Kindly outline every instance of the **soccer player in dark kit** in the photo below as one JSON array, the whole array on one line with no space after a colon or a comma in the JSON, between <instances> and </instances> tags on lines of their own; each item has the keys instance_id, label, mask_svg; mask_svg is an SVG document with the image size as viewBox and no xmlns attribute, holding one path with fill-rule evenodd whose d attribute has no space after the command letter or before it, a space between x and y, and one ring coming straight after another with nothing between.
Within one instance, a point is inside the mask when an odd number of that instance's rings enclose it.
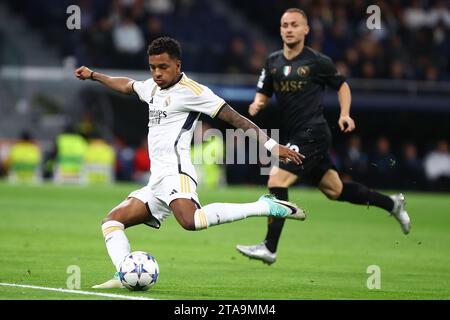
<instances>
[{"instance_id":1,"label":"soccer player in dark kit","mask_svg":"<svg viewBox=\"0 0 450 320\"><path fill-rule=\"evenodd\" d=\"M405 198L402 193L390 196L384 195L356 182L342 182L331 160L328 152L331 145L331 133L326 120L323 115L322 95L326 86L337 91L340 107L340 116L338 122L340 130L346 133L355 130L355 124L350 115L351 93L345 78L337 72L334 64L330 58L304 45L305 37L309 31L307 16L301 9L292 8L285 11L281 18L280 31L284 49L274 52L269 56L263 69L257 85L257 91L253 102L249 107L249 114L253 116L266 107L274 92L281 115L282 130L285 140L286 146L306 156L301 165L290 163L280 163L279 167L272 167L268 183L269 191L279 199L288 201L288 188L296 182L298 178L307 179L315 185L331 200L345 201L356 204L376 206L385 210L399 222L404 234L410 233L410 219L405 208ZM276 250L285 219L269 218L268 229L265 239L262 243L250 246L237 245L237 250L246 256L270 264L276 262Z\"/></svg>"}]
</instances>

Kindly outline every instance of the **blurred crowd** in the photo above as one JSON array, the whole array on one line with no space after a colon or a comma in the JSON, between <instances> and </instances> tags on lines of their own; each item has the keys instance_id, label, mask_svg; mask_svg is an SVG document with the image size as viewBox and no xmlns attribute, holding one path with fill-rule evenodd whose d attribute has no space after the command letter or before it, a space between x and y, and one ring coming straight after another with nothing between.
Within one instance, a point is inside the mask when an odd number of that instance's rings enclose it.
<instances>
[{"instance_id":1,"label":"blurred crowd","mask_svg":"<svg viewBox=\"0 0 450 320\"><path fill-rule=\"evenodd\" d=\"M75 38L70 49L77 58L79 64L83 64L106 68L141 69L148 69L148 62L146 52L149 42L161 36L171 36L176 38L181 42L183 51L183 68L188 71L218 73L259 73L268 53L267 45L263 40L251 38L245 30L241 32L232 32L226 20L215 20L211 17L220 17L211 11L211 4L206 1L194 0L162 0L158 1L142 0L112 1L110 7L101 14L98 9L91 0L82 0L81 5L82 12L88 12L89 18L83 21L84 25L80 36ZM207 18L212 21L213 27L208 23ZM198 19L191 17L195 13ZM206 28L211 28L208 35ZM193 24L194 19L197 25Z\"/></svg>"},{"instance_id":2,"label":"blurred crowd","mask_svg":"<svg viewBox=\"0 0 450 320\"><path fill-rule=\"evenodd\" d=\"M430 144L426 150L421 150L413 141L403 141L394 148L389 138L382 136L377 139L373 145L364 143L360 137L354 134L349 137L344 145L335 149L333 153L335 163L342 176L343 180L352 181L350 180L361 181L374 188L389 188L411 190L423 190L446 191L450 190L450 158L449 145L446 140L439 140Z\"/></svg>"},{"instance_id":3,"label":"blurred crowd","mask_svg":"<svg viewBox=\"0 0 450 320\"><path fill-rule=\"evenodd\" d=\"M273 37L279 37L279 18L286 7L300 7L308 14L310 31L306 41L311 47L332 57L341 73L353 78L371 78L414 79L436 81L448 81L450 72L450 3L444 0L421 0L405 1L401 0L383 1L341 0L334 1L290 0L283 1L263 0L250 0L246 1L232 0L235 5L245 11L248 17L261 26ZM365 9L370 5L376 5L380 8L381 20L381 29L368 30L366 23L368 16Z\"/></svg>"},{"instance_id":4,"label":"blurred crowd","mask_svg":"<svg viewBox=\"0 0 450 320\"><path fill-rule=\"evenodd\" d=\"M138 69L148 68L145 52L149 42L162 34L179 38L184 50L184 67L186 71L232 73L259 73L267 55L274 48L270 44L277 44L277 48L282 48L279 36L279 19L285 8L298 7L307 12L311 29L307 39L308 45L332 57L341 73L349 77L365 78L414 79L434 81L449 80L450 68L450 13L449 2L444 0L382 1L342 0L331 1L293 0L278 1L274 0L231 0L226 2L236 11L219 10L212 2L204 0L88 0L71 1L79 4L81 8L81 32L62 31L56 26L61 23L57 7L63 7L67 1L9 1L11 6L24 13L28 20L50 40L61 48L63 55L75 55L79 63L98 67ZM369 16L366 12L367 7L374 4L379 6L381 15L381 29L369 30L365 24ZM231 26L234 19L233 12L239 12L250 24L243 24L238 28ZM263 37L258 39L250 31L250 25L262 31Z\"/></svg>"}]
</instances>

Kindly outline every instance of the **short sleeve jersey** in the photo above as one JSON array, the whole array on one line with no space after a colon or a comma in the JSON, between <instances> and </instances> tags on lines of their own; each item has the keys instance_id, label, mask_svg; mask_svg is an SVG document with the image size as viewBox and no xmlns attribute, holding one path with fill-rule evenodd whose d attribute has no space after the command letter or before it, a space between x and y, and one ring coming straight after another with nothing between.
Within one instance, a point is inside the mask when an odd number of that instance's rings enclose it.
<instances>
[{"instance_id":1,"label":"short sleeve jersey","mask_svg":"<svg viewBox=\"0 0 450 320\"><path fill-rule=\"evenodd\" d=\"M323 113L322 95L327 86L337 91L345 81L344 77L338 73L334 64L330 58L306 46L305 46L302 52L294 58L289 60L284 57L282 50L273 53L269 56L261 73L257 86L257 91L269 97L275 94L277 100L277 104L281 111L283 129L288 136L294 135L297 131L302 130L312 125L326 123Z\"/></svg>"},{"instance_id":2,"label":"short sleeve jersey","mask_svg":"<svg viewBox=\"0 0 450 320\"><path fill-rule=\"evenodd\" d=\"M152 173L149 183L158 181L165 176L173 174L184 174L190 177L196 183L196 174L190 158L190 146L194 129L201 112L214 118L226 104L224 100L213 93L209 88L190 79L183 73L178 82L168 88L162 89L151 79L144 81L134 81L133 89L140 99L148 105L149 111L148 136L148 151L152 166Z\"/></svg>"}]
</instances>

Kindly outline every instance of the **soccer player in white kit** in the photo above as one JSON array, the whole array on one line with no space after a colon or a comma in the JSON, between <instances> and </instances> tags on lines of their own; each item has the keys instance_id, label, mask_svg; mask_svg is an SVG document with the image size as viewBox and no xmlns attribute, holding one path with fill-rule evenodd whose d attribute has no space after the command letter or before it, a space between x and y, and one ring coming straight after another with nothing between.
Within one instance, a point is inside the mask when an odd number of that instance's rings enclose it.
<instances>
[{"instance_id":1,"label":"soccer player in white kit","mask_svg":"<svg viewBox=\"0 0 450 320\"><path fill-rule=\"evenodd\" d=\"M254 129L254 138L282 161L291 161L300 164L304 156L279 144L265 135L256 125L238 113L221 98L217 96L208 88L188 78L181 70L181 49L177 40L167 37L162 37L153 41L148 48L149 62L152 78L145 81L138 81L123 77L112 77L93 71L83 65L75 71L75 76L81 80L90 79L101 83L109 88L124 94L136 94L140 100L148 104L149 110L148 139L149 156L152 164L152 173L146 186L130 193L126 199L110 211L102 223L102 229L108 253L117 271L119 271L121 261L131 252L130 244L124 232L125 228L144 223L158 229L162 221L172 213L181 226L187 230L199 230L216 225L243 219L252 216L270 216L304 220L305 216L304 211L292 203L279 200L270 195L262 195L257 202L240 204L224 203L214 203L201 207L196 190L196 174L190 156L190 147L193 131L201 113L224 120L235 127L245 130ZM112 279L92 288L123 288L117 273Z\"/></svg>"}]
</instances>

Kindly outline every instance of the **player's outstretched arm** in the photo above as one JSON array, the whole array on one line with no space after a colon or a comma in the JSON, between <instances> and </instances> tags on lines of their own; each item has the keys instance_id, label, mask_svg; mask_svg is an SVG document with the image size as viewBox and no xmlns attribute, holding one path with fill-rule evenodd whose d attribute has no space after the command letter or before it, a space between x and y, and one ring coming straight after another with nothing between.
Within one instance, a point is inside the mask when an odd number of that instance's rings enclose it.
<instances>
[{"instance_id":1,"label":"player's outstretched arm","mask_svg":"<svg viewBox=\"0 0 450 320\"><path fill-rule=\"evenodd\" d=\"M306 158L303 155L277 143L276 141L268 137L258 126L248 119L244 117L237 112L230 106L227 103L221 110L219 114L218 113L218 118L228 123L249 133L249 135L256 139L257 141L261 143L273 154L279 157L280 160L284 162L292 161L297 164L302 164L302 159Z\"/></svg>"},{"instance_id":2,"label":"player's outstretched arm","mask_svg":"<svg viewBox=\"0 0 450 320\"><path fill-rule=\"evenodd\" d=\"M82 66L75 70L75 75L79 80L84 80L88 79L100 82L109 88L121 93L126 94L132 94L133 92L132 83L133 85L134 80L129 78L123 77L111 77L107 75L97 72L93 71L85 66Z\"/></svg>"}]
</instances>

